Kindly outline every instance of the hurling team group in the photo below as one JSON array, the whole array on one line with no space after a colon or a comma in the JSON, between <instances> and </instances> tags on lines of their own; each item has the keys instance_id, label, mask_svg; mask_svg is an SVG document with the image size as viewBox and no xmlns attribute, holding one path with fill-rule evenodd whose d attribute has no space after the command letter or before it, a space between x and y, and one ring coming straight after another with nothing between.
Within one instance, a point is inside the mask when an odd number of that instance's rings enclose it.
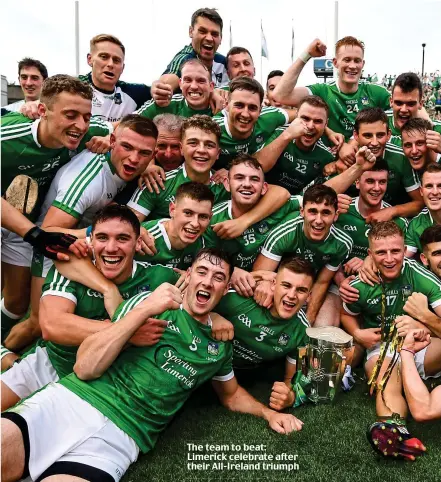
<instances>
[{"instance_id":1,"label":"hurling team group","mask_svg":"<svg viewBox=\"0 0 441 482\"><path fill-rule=\"evenodd\" d=\"M120 40L106 33L92 37L87 62L92 71L77 78L62 74L50 76L42 62L27 57L19 62L19 81L26 99L2 108L1 126L2 244L1 354L2 480L118 481L139 455L153 449L158 437L195 389L209 380L225 408L263 418L276 433L285 434L302 429L303 422L291 414L297 395L293 387L298 349L308 343L307 327L340 327L353 337L355 350L341 383L348 392L354 383L352 368L364 367L368 380L379 370L379 381L387 370L388 384L376 392L376 419L401 436L396 452L381 449L383 454L412 460L425 451L423 443L411 437L405 425L409 415L418 422L441 418L441 386L429 391L428 380L441 375L441 123L431 120L422 103L422 80L410 71L397 75L390 94L383 86L361 80L366 45L351 35L336 42L333 62L338 75L334 82L297 86L298 78L309 59L326 55L326 46L316 38L285 72L272 70L264 87L256 80L253 59L245 47L231 47L226 57L218 53L224 23L216 10L203 8L193 13L189 30L191 43L178 52L152 86L121 81L126 50ZM236 378L278 360L285 364L283 379L276 380L263 404L241 387ZM400 341L398 360L387 338L394 331Z\"/></svg>"}]
</instances>

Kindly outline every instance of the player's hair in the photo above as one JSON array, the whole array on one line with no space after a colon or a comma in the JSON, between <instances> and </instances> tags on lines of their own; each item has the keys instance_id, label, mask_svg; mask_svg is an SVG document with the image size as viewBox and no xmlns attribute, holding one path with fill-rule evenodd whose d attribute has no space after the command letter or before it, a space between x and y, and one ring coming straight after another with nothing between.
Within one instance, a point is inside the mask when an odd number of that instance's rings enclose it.
<instances>
[{"instance_id":1,"label":"player's hair","mask_svg":"<svg viewBox=\"0 0 441 482\"><path fill-rule=\"evenodd\" d=\"M192 65L197 65L203 67L203 68L206 72L209 82L211 82L211 74L209 70L205 64L202 61L197 58L191 58L186 60L181 64L180 71L181 69L181 74L182 76L182 71L185 66Z\"/></svg>"},{"instance_id":2,"label":"player's hair","mask_svg":"<svg viewBox=\"0 0 441 482\"><path fill-rule=\"evenodd\" d=\"M377 122L383 122L386 126L386 130L389 131L388 120L387 114L379 107L369 107L363 109L358 112L355 120L354 127L354 131L359 132L360 126L362 124L371 124Z\"/></svg>"},{"instance_id":3,"label":"player's hair","mask_svg":"<svg viewBox=\"0 0 441 482\"><path fill-rule=\"evenodd\" d=\"M94 50L95 47L98 43L106 41L118 45L121 49L124 55L125 55L125 48L121 41L116 37L112 35L108 34L101 34L94 36L90 41L90 51Z\"/></svg>"},{"instance_id":4,"label":"player's hair","mask_svg":"<svg viewBox=\"0 0 441 482\"><path fill-rule=\"evenodd\" d=\"M409 93L417 89L418 89L420 99L422 98L423 92L422 82L417 74L411 72L403 73L396 77L391 92L393 97L394 89L397 87L399 87L403 93Z\"/></svg>"},{"instance_id":5,"label":"player's hair","mask_svg":"<svg viewBox=\"0 0 441 482\"><path fill-rule=\"evenodd\" d=\"M338 207L338 200L336 192L330 187L323 184L318 184L309 187L305 192L303 198L303 206L305 207L307 203L316 203L318 204L323 202L327 205L334 207L336 211Z\"/></svg>"},{"instance_id":6,"label":"player's hair","mask_svg":"<svg viewBox=\"0 0 441 482\"><path fill-rule=\"evenodd\" d=\"M93 96L93 91L91 86L87 83L83 82L78 79L68 75L59 74L47 78L43 83L42 89L40 97L40 102L45 104L50 109L54 102L57 95L66 92L70 94L78 95L87 100L92 100Z\"/></svg>"},{"instance_id":7,"label":"player's hair","mask_svg":"<svg viewBox=\"0 0 441 482\"><path fill-rule=\"evenodd\" d=\"M152 137L157 140L158 134L158 130L154 122L150 119L144 117L137 114L128 114L122 118L117 128L118 131L127 128L145 137Z\"/></svg>"},{"instance_id":8,"label":"player's hair","mask_svg":"<svg viewBox=\"0 0 441 482\"><path fill-rule=\"evenodd\" d=\"M174 114L168 113L163 113L165 114L160 114L154 117L153 121L158 129L162 128L171 133L177 133L181 136L182 127L184 119L183 117Z\"/></svg>"},{"instance_id":9,"label":"player's hair","mask_svg":"<svg viewBox=\"0 0 441 482\"><path fill-rule=\"evenodd\" d=\"M113 204L109 204L97 212L94 217L92 223L92 234L95 230L97 224L105 222L112 219L118 218L122 222L127 223L131 225L137 238L140 234L140 223L138 219L134 213L131 209L124 205Z\"/></svg>"},{"instance_id":10,"label":"player's hair","mask_svg":"<svg viewBox=\"0 0 441 482\"><path fill-rule=\"evenodd\" d=\"M223 26L223 21L216 9L208 8L202 8L197 10L192 14L191 21L191 25L193 28L197 21L197 18L200 17L206 18L219 26L222 34Z\"/></svg>"},{"instance_id":11,"label":"player's hair","mask_svg":"<svg viewBox=\"0 0 441 482\"><path fill-rule=\"evenodd\" d=\"M374 164L365 171L364 170L363 174L370 171L374 172L385 171L389 174L390 170L387 163L386 162L383 158L378 158Z\"/></svg>"},{"instance_id":12,"label":"player's hair","mask_svg":"<svg viewBox=\"0 0 441 482\"><path fill-rule=\"evenodd\" d=\"M283 76L284 74L284 72L280 70L274 70L270 72L267 77L267 86L269 81L269 80L274 77Z\"/></svg>"},{"instance_id":13,"label":"player's hair","mask_svg":"<svg viewBox=\"0 0 441 482\"><path fill-rule=\"evenodd\" d=\"M184 137L186 130L192 128L196 128L215 135L219 144L221 134L221 130L219 125L209 116L205 115L194 115L191 117L187 118L183 121L182 128L182 138Z\"/></svg>"},{"instance_id":14,"label":"player's hair","mask_svg":"<svg viewBox=\"0 0 441 482\"><path fill-rule=\"evenodd\" d=\"M253 60L252 56L248 49L238 46L234 46L236 47L232 47L228 52L226 56L226 64L228 67L228 64L230 56L235 55L242 53L245 53L249 55L251 59L252 60Z\"/></svg>"},{"instance_id":15,"label":"player's hair","mask_svg":"<svg viewBox=\"0 0 441 482\"><path fill-rule=\"evenodd\" d=\"M200 259L208 259L208 261L217 266L224 262L228 264L229 268L229 278L232 274L234 269L234 263L232 257L225 251L221 249L217 248L202 248L196 255L194 259L193 264Z\"/></svg>"},{"instance_id":16,"label":"player's hair","mask_svg":"<svg viewBox=\"0 0 441 482\"><path fill-rule=\"evenodd\" d=\"M243 164L245 164L257 170L261 170L263 174L263 169L261 165L257 159L253 156L249 154L245 153L239 153L234 159L229 162L228 169L230 170L235 166Z\"/></svg>"},{"instance_id":17,"label":"player's hair","mask_svg":"<svg viewBox=\"0 0 441 482\"><path fill-rule=\"evenodd\" d=\"M434 225L425 229L419 238L423 249L424 250L426 249L428 244L441 242L441 225Z\"/></svg>"},{"instance_id":18,"label":"player's hair","mask_svg":"<svg viewBox=\"0 0 441 482\"><path fill-rule=\"evenodd\" d=\"M26 57L24 58L18 62L18 75L20 76L21 71L23 68L30 67L34 67L38 69L44 80L49 77L48 76L48 72L46 67L43 63L38 60L32 58Z\"/></svg>"},{"instance_id":19,"label":"player's hair","mask_svg":"<svg viewBox=\"0 0 441 482\"><path fill-rule=\"evenodd\" d=\"M372 228L368 234L368 239L370 243L373 240L377 240L392 236L396 236L404 238L404 234L400 227L392 220L388 221L380 222L373 224Z\"/></svg>"},{"instance_id":20,"label":"player's hair","mask_svg":"<svg viewBox=\"0 0 441 482\"><path fill-rule=\"evenodd\" d=\"M315 278L315 272L312 264L308 261L297 256L289 255L285 257L283 257L277 271L278 272L285 268L292 272L299 274L304 274L310 277L314 280Z\"/></svg>"},{"instance_id":21,"label":"player's hair","mask_svg":"<svg viewBox=\"0 0 441 482\"><path fill-rule=\"evenodd\" d=\"M365 47L365 43L352 36L347 36L337 41L337 42L335 46L335 54L337 55L339 49L344 46L356 47L360 47L364 55Z\"/></svg>"},{"instance_id":22,"label":"player's hair","mask_svg":"<svg viewBox=\"0 0 441 482\"><path fill-rule=\"evenodd\" d=\"M305 97L304 97L300 103L299 103L297 108L300 109L301 106L305 103L311 106L319 108L323 108L326 112L327 116L329 115L329 107L328 105L323 99L316 95L309 95Z\"/></svg>"},{"instance_id":23,"label":"player's hair","mask_svg":"<svg viewBox=\"0 0 441 482\"><path fill-rule=\"evenodd\" d=\"M430 162L432 163L428 164L424 171L422 175L422 186L423 184L423 179L425 174L428 173L441 173L441 164L436 163L434 162Z\"/></svg>"},{"instance_id":24,"label":"player's hair","mask_svg":"<svg viewBox=\"0 0 441 482\"><path fill-rule=\"evenodd\" d=\"M432 130L432 124L428 120L420 118L412 118L403 126L402 130L402 134L405 133L418 132L422 134L425 134L427 130Z\"/></svg>"},{"instance_id":25,"label":"player's hair","mask_svg":"<svg viewBox=\"0 0 441 482\"><path fill-rule=\"evenodd\" d=\"M207 185L197 182L192 181L181 184L178 188L176 192L175 198L175 202L177 202L182 198L186 197L198 202L209 201L213 206L214 202L214 194Z\"/></svg>"},{"instance_id":26,"label":"player's hair","mask_svg":"<svg viewBox=\"0 0 441 482\"><path fill-rule=\"evenodd\" d=\"M230 89L230 96L236 90L244 90L248 91L252 93L257 93L260 98L260 105L263 101L264 97L264 92L263 88L260 83L256 80L252 78L244 76L240 76L232 80L229 85Z\"/></svg>"}]
</instances>

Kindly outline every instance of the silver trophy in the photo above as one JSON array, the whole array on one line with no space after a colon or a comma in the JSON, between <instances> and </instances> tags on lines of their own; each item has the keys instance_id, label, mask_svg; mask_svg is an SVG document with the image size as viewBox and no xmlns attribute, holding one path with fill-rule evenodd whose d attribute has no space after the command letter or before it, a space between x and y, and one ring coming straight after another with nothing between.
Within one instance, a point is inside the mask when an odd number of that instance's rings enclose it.
<instances>
[{"instance_id":1,"label":"silver trophy","mask_svg":"<svg viewBox=\"0 0 441 482\"><path fill-rule=\"evenodd\" d=\"M344 374L347 362L352 360L354 348L352 337L341 329L336 327L321 327L317 328L307 328L306 333L309 338L309 344L304 348L299 350L299 357L297 366L307 378L309 382L307 397L314 403L325 402L332 402L341 388L341 381Z\"/></svg>"}]
</instances>

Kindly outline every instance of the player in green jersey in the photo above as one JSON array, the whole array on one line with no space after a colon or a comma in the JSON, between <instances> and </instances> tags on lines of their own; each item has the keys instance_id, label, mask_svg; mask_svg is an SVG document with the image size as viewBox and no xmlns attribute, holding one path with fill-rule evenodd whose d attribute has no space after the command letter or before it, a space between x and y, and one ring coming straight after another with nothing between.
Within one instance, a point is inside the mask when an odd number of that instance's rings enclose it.
<instances>
[{"instance_id":1,"label":"player in green jersey","mask_svg":"<svg viewBox=\"0 0 441 482\"><path fill-rule=\"evenodd\" d=\"M99 122L91 121L91 106L92 92L89 86L70 76L58 75L45 80L38 106L41 117L34 122L19 114L11 114L1 119L2 187L3 196L15 177L20 174L25 174L31 177L39 184L39 200L42 201L49 186L58 169L68 162L75 153L85 149L85 144L95 135L101 136L109 134L109 125ZM32 247L22 240L21 236L2 228L2 275L4 282L4 309L2 315L6 322L19 320L29 306L30 268L32 257ZM37 202L37 206L32 214L37 215L41 203ZM23 221L15 217L16 222Z\"/></svg>"},{"instance_id":2,"label":"player in green jersey","mask_svg":"<svg viewBox=\"0 0 441 482\"><path fill-rule=\"evenodd\" d=\"M184 161L181 151L182 118L173 114L169 114L161 114L155 117L154 122L158 129L158 137L156 147L155 162L166 172L177 169Z\"/></svg>"},{"instance_id":3,"label":"player in green jersey","mask_svg":"<svg viewBox=\"0 0 441 482\"><path fill-rule=\"evenodd\" d=\"M346 275L356 274L362 265L364 260L368 254L368 249L369 245L367 236L370 229L367 219L380 210L390 207L391 206L383 201L387 189L389 173L388 167L383 159L379 159L372 167L372 169L364 172L356 182L356 186L359 191L359 196L354 198L347 213L340 214L336 224L337 227L347 233L353 242L353 247L349 257L349 261L344 264L343 268ZM398 217L393 220L405 233L408 223L406 218Z\"/></svg>"},{"instance_id":4,"label":"player in green jersey","mask_svg":"<svg viewBox=\"0 0 441 482\"><path fill-rule=\"evenodd\" d=\"M341 39L336 43L333 63L338 72L338 79L327 84L314 84L307 87L296 87L298 78L305 65L311 57L320 57L326 55L326 47L319 39L315 39L286 72L279 83L274 92L275 99L282 103L297 106L304 97L311 94L320 96L329 106L329 126L333 131L343 134L347 142L351 138L356 115L362 108L376 106L385 110L389 108L389 92L383 87L360 80L364 63L364 43L353 37L348 36ZM350 158L354 163L357 144L351 141L347 144L343 144L339 151L340 158Z\"/></svg>"},{"instance_id":5,"label":"player in green jersey","mask_svg":"<svg viewBox=\"0 0 441 482\"><path fill-rule=\"evenodd\" d=\"M428 331L424 326L405 316L405 302L415 289L426 295L432 308L438 316L441 315L441 283L439 279L415 261L404 259L404 235L395 223L389 221L375 224L369 234L370 253L381 276L382 283L371 286L357 279L351 283L360 291L358 301L343 305L342 316L342 324L348 333L352 335L357 343L356 350L360 353L366 348L366 360L365 369L368 377L370 377L379 356L381 343L391 324L395 323L399 336L405 336L408 330L422 327ZM403 420L407 414L407 404L402 392L402 378L396 365L382 394L379 390L376 396L377 415L380 419L391 418L393 414L398 414ZM436 375L441 369L438 356L438 363L433 363L433 353L439 353L441 342L439 341L418 354L416 361L420 375L424 377ZM386 355L386 365L392 355L390 351ZM380 373L380 381L384 369Z\"/></svg>"},{"instance_id":6,"label":"player in green jersey","mask_svg":"<svg viewBox=\"0 0 441 482\"><path fill-rule=\"evenodd\" d=\"M280 70L274 70L269 73L267 77L266 88L266 99L269 105L277 107L283 107L281 103L276 101L274 98L274 91L281 79L284 74L284 72Z\"/></svg>"},{"instance_id":7,"label":"player in green jersey","mask_svg":"<svg viewBox=\"0 0 441 482\"><path fill-rule=\"evenodd\" d=\"M303 188L323 173L323 168L334 160L334 156L321 140L328 122L328 106L319 96L307 96L299 103L297 117L288 128L284 127L278 128L265 144L265 147L256 153L256 157L264 169L268 182L285 187L292 194L300 194Z\"/></svg>"},{"instance_id":8,"label":"player in green jersey","mask_svg":"<svg viewBox=\"0 0 441 482\"><path fill-rule=\"evenodd\" d=\"M226 61L228 76L231 81L238 77L247 76L245 77L255 78L255 68L253 59L250 52L246 48L242 47L232 47L228 52L226 56ZM229 90L229 86L227 89Z\"/></svg>"},{"instance_id":9,"label":"player in green jersey","mask_svg":"<svg viewBox=\"0 0 441 482\"><path fill-rule=\"evenodd\" d=\"M417 252L422 252L420 237L427 227L434 225L441 225L441 164L435 164L433 163L428 165L422 176L422 180L421 193L424 201L425 207L417 216L410 221L408 229L405 236L406 252L406 257L414 257Z\"/></svg>"},{"instance_id":10,"label":"player in green jersey","mask_svg":"<svg viewBox=\"0 0 441 482\"><path fill-rule=\"evenodd\" d=\"M390 141L399 147L402 147L401 131L404 126L410 119L419 117L428 118L428 115L423 106L422 100L423 94L423 87L420 78L415 73L407 72L398 76L395 80L391 93L391 110L387 111L389 121L389 125L392 135ZM441 127L437 121L431 121L433 125L433 130L441 134ZM435 140L438 136L431 131L428 136Z\"/></svg>"},{"instance_id":11,"label":"player in green jersey","mask_svg":"<svg viewBox=\"0 0 441 482\"><path fill-rule=\"evenodd\" d=\"M165 273L151 272L147 265L133 261L136 247L140 245L140 229L139 222L131 210L123 206L110 205L102 209L94 219L92 235L92 245L96 266L106 279L114 282L106 284L104 296L99 292L84 285L66 278L53 267L49 272L43 291L40 308L40 324L44 340L15 366L2 377L2 410L11 406L21 399L50 382L55 381L71 372L74 364L77 348L86 337L109 326L105 320L112 316L122 296L127 298L144 291L150 286L154 289L163 281L174 282L178 276L173 270L162 267ZM150 333L158 328L157 324L151 327L147 325L143 331Z\"/></svg>"},{"instance_id":12,"label":"player in green jersey","mask_svg":"<svg viewBox=\"0 0 441 482\"><path fill-rule=\"evenodd\" d=\"M294 111L289 112L275 107L261 107L264 97L263 87L254 79L247 77L238 77L231 82L226 109L213 118L221 128L220 146L221 150L219 160L215 165L216 169L226 168L229 162L240 152L254 154L261 148L273 133L275 129L294 119L295 115Z\"/></svg>"},{"instance_id":13,"label":"player in green jersey","mask_svg":"<svg viewBox=\"0 0 441 482\"><path fill-rule=\"evenodd\" d=\"M212 214L214 196L209 187L201 183L193 182L188 182L180 185L176 192L176 199L170 203L170 219L153 220L141 223L143 227L153 236L156 250L154 256L142 256L138 254L135 259L155 264L161 264L166 266L183 270L190 267L198 251L204 247L202 236L209 224Z\"/></svg>"},{"instance_id":14,"label":"player in green jersey","mask_svg":"<svg viewBox=\"0 0 441 482\"><path fill-rule=\"evenodd\" d=\"M213 83L210 77L210 73L205 65L199 59L189 59L181 66L182 73L178 83L183 94L175 94L172 98L168 106L159 105L153 100L146 102L141 108L136 111L139 115L152 119L158 115L164 113L171 113L185 118L190 117L196 114L205 115L212 115L210 104L210 100L213 90Z\"/></svg>"},{"instance_id":15,"label":"player in green jersey","mask_svg":"<svg viewBox=\"0 0 441 482\"><path fill-rule=\"evenodd\" d=\"M432 162L440 162L441 158L441 134L439 142L430 142L427 137L431 131L436 134L432 129L431 123L424 119L416 118L412 118L403 126L402 135L403 151L411 166L420 178L428 164Z\"/></svg>"},{"instance_id":16,"label":"player in green jersey","mask_svg":"<svg viewBox=\"0 0 441 482\"><path fill-rule=\"evenodd\" d=\"M260 270L275 271L284 253L292 253L310 261L317 274L307 311L308 320L316 326L339 325L338 315L340 307L340 301L337 294L328 291L331 282L340 266L347 258L352 249L352 239L342 231L334 226L338 216L337 209L337 195L332 188L322 185L316 185L307 189L304 196L300 215L292 214L269 234L254 266L254 270Z\"/></svg>"},{"instance_id":17,"label":"player in green jersey","mask_svg":"<svg viewBox=\"0 0 441 482\"><path fill-rule=\"evenodd\" d=\"M2 431L2 476L9 480L18 480L28 471L33 479L46 476L45 471L51 466L51 474L73 475L71 464L55 464L66 453L76 467L80 466L83 478L91 480L118 480L136 459L140 451L147 452L153 448L159 435L195 389L211 379L222 403L231 410L252 414L265 419L273 430L286 434L302 428L302 422L290 414L281 414L261 404L238 385L232 369L232 344L215 341L210 334L210 312L227 292L232 266L223 254L212 250L202 251L187 274L188 286L184 295L174 286L164 284L153 293L139 296L126 302L115 316L115 322L105 330L88 337L79 349L74 373L63 379L60 383L52 384L3 416ZM153 347L130 347L123 351L126 344L137 330L152 316L167 320L167 326L159 343ZM31 439L29 462L24 455L28 437L20 432L25 423ZM58 447L49 456L48 443L40 439L44 433L51 433L51 445ZM47 456L43 457L40 451L44 446ZM36 428L42 423L46 426L44 430ZM60 426L64 434L59 441ZM74 455L81 452L81 459Z\"/></svg>"},{"instance_id":18,"label":"player in green jersey","mask_svg":"<svg viewBox=\"0 0 441 482\"><path fill-rule=\"evenodd\" d=\"M425 229L423 233L420 237L420 241L422 246L422 251L420 255L421 260L426 267L440 279L441 279L441 224L437 224Z\"/></svg>"}]
</instances>

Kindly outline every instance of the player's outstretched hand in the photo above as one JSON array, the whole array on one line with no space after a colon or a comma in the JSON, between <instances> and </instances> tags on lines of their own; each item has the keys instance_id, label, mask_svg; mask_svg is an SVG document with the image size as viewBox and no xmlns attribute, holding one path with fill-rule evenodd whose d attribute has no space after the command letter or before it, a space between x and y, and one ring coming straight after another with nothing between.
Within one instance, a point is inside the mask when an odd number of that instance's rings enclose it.
<instances>
[{"instance_id":1,"label":"player's outstretched hand","mask_svg":"<svg viewBox=\"0 0 441 482\"><path fill-rule=\"evenodd\" d=\"M237 293L246 298L254 296L254 291L256 287L256 282L252 274L242 269L236 267L233 272L230 282L232 287L237 291Z\"/></svg>"},{"instance_id":2,"label":"player's outstretched hand","mask_svg":"<svg viewBox=\"0 0 441 482\"><path fill-rule=\"evenodd\" d=\"M339 291L342 301L348 304L355 302L359 299L359 290L352 286L350 286L350 282L354 280L356 277L355 275L351 275L342 281L339 287Z\"/></svg>"},{"instance_id":3,"label":"player's outstretched hand","mask_svg":"<svg viewBox=\"0 0 441 482\"><path fill-rule=\"evenodd\" d=\"M405 338L403 343L402 348L412 351L416 353L416 352L420 351L426 347L431 343L431 335L423 329L416 329L414 330L409 330Z\"/></svg>"},{"instance_id":4,"label":"player's outstretched hand","mask_svg":"<svg viewBox=\"0 0 441 482\"><path fill-rule=\"evenodd\" d=\"M153 81L151 88L151 93L152 97L156 104L160 107L166 107L170 104L173 93L172 87L168 84L163 82L157 81Z\"/></svg>"},{"instance_id":5,"label":"player's outstretched hand","mask_svg":"<svg viewBox=\"0 0 441 482\"><path fill-rule=\"evenodd\" d=\"M162 335L168 324L168 321L152 318L148 318L144 324L139 328L129 340L130 343L136 346L151 346L156 344L161 339Z\"/></svg>"},{"instance_id":6,"label":"player's outstretched hand","mask_svg":"<svg viewBox=\"0 0 441 482\"><path fill-rule=\"evenodd\" d=\"M315 38L308 46L306 50L311 57L321 57L326 55L327 46L319 39Z\"/></svg>"},{"instance_id":7,"label":"player's outstretched hand","mask_svg":"<svg viewBox=\"0 0 441 482\"><path fill-rule=\"evenodd\" d=\"M405 304L403 308L407 314L415 319L424 323L424 319L430 312L428 304L428 300L427 296L421 293L414 292L407 299Z\"/></svg>"},{"instance_id":8,"label":"player's outstretched hand","mask_svg":"<svg viewBox=\"0 0 441 482\"><path fill-rule=\"evenodd\" d=\"M264 281L259 282L254 292L254 299L259 305L269 309L272 307L274 294L272 288L272 281L262 280Z\"/></svg>"},{"instance_id":9,"label":"player's outstretched hand","mask_svg":"<svg viewBox=\"0 0 441 482\"><path fill-rule=\"evenodd\" d=\"M380 283L380 279L378 275L377 269L371 256L367 256L363 262L363 266L359 270L358 275L361 280L371 286L373 286Z\"/></svg>"},{"instance_id":10,"label":"player's outstretched hand","mask_svg":"<svg viewBox=\"0 0 441 482\"><path fill-rule=\"evenodd\" d=\"M295 396L294 391L283 382L276 381L273 385L272 390L270 397L270 401L269 406L273 409L279 411L291 406L294 404Z\"/></svg>"},{"instance_id":11,"label":"player's outstretched hand","mask_svg":"<svg viewBox=\"0 0 441 482\"><path fill-rule=\"evenodd\" d=\"M359 269L360 269L363 264L363 260L357 257L354 257L344 264L344 271L346 275L350 275L357 274Z\"/></svg>"},{"instance_id":12,"label":"player's outstretched hand","mask_svg":"<svg viewBox=\"0 0 441 482\"><path fill-rule=\"evenodd\" d=\"M227 100L228 96L228 91L221 89L215 89L212 93L210 97L210 107L212 111L213 115L214 115L220 112L226 105Z\"/></svg>"},{"instance_id":13,"label":"player's outstretched hand","mask_svg":"<svg viewBox=\"0 0 441 482\"><path fill-rule=\"evenodd\" d=\"M362 167L363 171L370 170L375 163L376 161L376 158L374 154L365 146L362 146L357 152L355 156L355 160L356 164Z\"/></svg>"},{"instance_id":14,"label":"player's outstretched hand","mask_svg":"<svg viewBox=\"0 0 441 482\"><path fill-rule=\"evenodd\" d=\"M407 315L401 315L395 318L394 322L397 328L397 332L400 337L405 337L410 332L415 330L424 329L424 325L423 325L418 321Z\"/></svg>"},{"instance_id":15,"label":"player's outstretched hand","mask_svg":"<svg viewBox=\"0 0 441 482\"><path fill-rule=\"evenodd\" d=\"M220 169L214 173L210 180L215 183L218 184L222 184L228 176L228 170L223 168L221 169Z\"/></svg>"},{"instance_id":16,"label":"player's outstretched hand","mask_svg":"<svg viewBox=\"0 0 441 482\"><path fill-rule=\"evenodd\" d=\"M68 250L70 246L77 238L74 236L67 234L55 232L48 232L43 230L36 226L28 231L22 239L30 244L45 256L52 259L58 259L62 261L66 261L69 260L69 256L63 251Z\"/></svg>"},{"instance_id":17,"label":"player's outstretched hand","mask_svg":"<svg viewBox=\"0 0 441 482\"><path fill-rule=\"evenodd\" d=\"M160 194L160 189L165 190L164 182L166 178L165 171L160 165L150 164L140 176L138 180L138 186L141 190L145 184L147 190L151 193L155 192L156 194Z\"/></svg>"},{"instance_id":18,"label":"player's outstretched hand","mask_svg":"<svg viewBox=\"0 0 441 482\"><path fill-rule=\"evenodd\" d=\"M304 120L299 117L296 117L289 125L286 130L285 134L289 135L289 138L294 140L299 138L303 135L306 135L308 132L308 128Z\"/></svg>"},{"instance_id":19,"label":"player's outstretched hand","mask_svg":"<svg viewBox=\"0 0 441 482\"><path fill-rule=\"evenodd\" d=\"M154 238L145 228L141 226L140 234L141 238L141 246L140 251L139 249L140 254L145 255L152 256L157 253L157 248L156 250Z\"/></svg>"},{"instance_id":20,"label":"player's outstretched hand","mask_svg":"<svg viewBox=\"0 0 441 482\"><path fill-rule=\"evenodd\" d=\"M41 116L38 112L39 99L35 101L32 101L26 102L22 105L19 112L29 118L33 120L37 119Z\"/></svg>"},{"instance_id":21,"label":"player's outstretched hand","mask_svg":"<svg viewBox=\"0 0 441 482\"><path fill-rule=\"evenodd\" d=\"M427 147L437 153L441 153L441 135L439 132L431 130L427 130L426 135L426 143Z\"/></svg>"},{"instance_id":22,"label":"player's outstretched hand","mask_svg":"<svg viewBox=\"0 0 441 482\"><path fill-rule=\"evenodd\" d=\"M288 434L294 431L300 431L303 426L303 422L294 416L289 414L279 413L275 411L271 410L265 417L268 422L271 429L281 434Z\"/></svg>"},{"instance_id":23,"label":"player's outstretched hand","mask_svg":"<svg viewBox=\"0 0 441 482\"><path fill-rule=\"evenodd\" d=\"M105 137L99 136L95 136L90 139L85 145L88 150L94 153L101 154L107 153L110 149L110 135Z\"/></svg>"},{"instance_id":24,"label":"player's outstretched hand","mask_svg":"<svg viewBox=\"0 0 441 482\"><path fill-rule=\"evenodd\" d=\"M224 342L232 340L234 337L234 327L232 323L223 317L216 313L211 313L210 315L212 322L212 329L211 334L214 339L218 341L224 341Z\"/></svg>"},{"instance_id":25,"label":"player's outstretched hand","mask_svg":"<svg viewBox=\"0 0 441 482\"><path fill-rule=\"evenodd\" d=\"M344 214L348 212L350 206L352 201L352 197L346 194L341 193L337 195L338 200L338 204L337 211L338 209L338 214Z\"/></svg>"},{"instance_id":26,"label":"player's outstretched hand","mask_svg":"<svg viewBox=\"0 0 441 482\"><path fill-rule=\"evenodd\" d=\"M339 151L339 159L343 162L346 167L348 167L352 166L355 162L355 158L357 151L356 147L350 144L346 143L344 143L341 147Z\"/></svg>"},{"instance_id":27,"label":"player's outstretched hand","mask_svg":"<svg viewBox=\"0 0 441 482\"><path fill-rule=\"evenodd\" d=\"M160 314L167 310L178 310L182 302L182 293L180 289L175 286L168 283L164 283L152 292L150 296L141 302L138 306L140 308L148 308L149 314L151 316Z\"/></svg>"},{"instance_id":28,"label":"player's outstretched hand","mask_svg":"<svg viewBox=\"0 0 441 482\"><path fill-rule=\"evenodd\" d=\"M241 217L240 218L228 220L214 224L212 227L213 230L219 238L224 239L234 239L242 235L245 230L249 228L248 224L244 223Z\"/></svg>"}]
</instances>

